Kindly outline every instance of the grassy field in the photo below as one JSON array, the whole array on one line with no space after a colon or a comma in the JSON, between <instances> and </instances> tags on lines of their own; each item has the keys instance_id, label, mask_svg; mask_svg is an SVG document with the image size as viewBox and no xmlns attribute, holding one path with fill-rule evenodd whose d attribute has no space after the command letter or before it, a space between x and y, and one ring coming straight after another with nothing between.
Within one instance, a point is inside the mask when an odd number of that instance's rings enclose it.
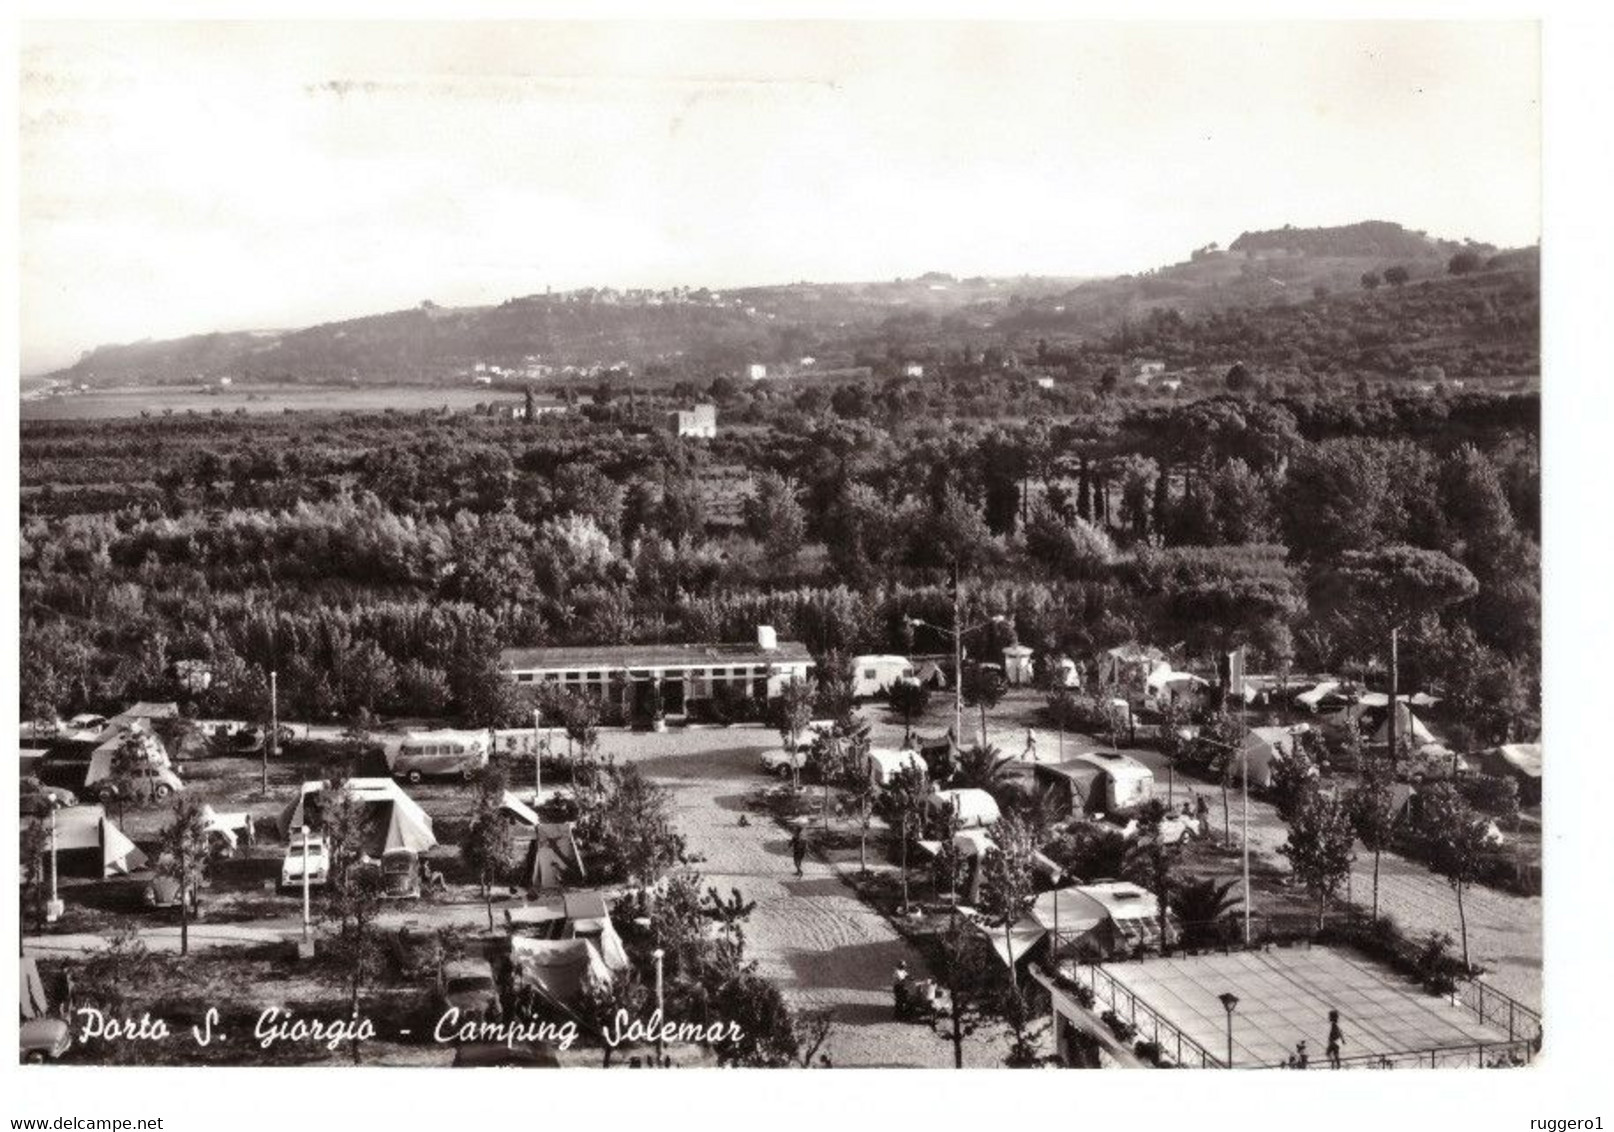
<instances>
[{"instance_id":1,"label":"grassy field","mask_svg":"<svg viewBox=\"0 0 1614 1132\"><path fill-rule=\"evenodd\" d=\"M472 386L442 388L365 386L360 388L287 385L203 390L197 387L137 387L61 395L26 397L20 403L20 420L77 420L189 414L278 413L288 410L303 412L377 412L388 408L401 412L440 409L465 412L480 403L518 403L520 397Z\"/></svg>"}]
</instances>

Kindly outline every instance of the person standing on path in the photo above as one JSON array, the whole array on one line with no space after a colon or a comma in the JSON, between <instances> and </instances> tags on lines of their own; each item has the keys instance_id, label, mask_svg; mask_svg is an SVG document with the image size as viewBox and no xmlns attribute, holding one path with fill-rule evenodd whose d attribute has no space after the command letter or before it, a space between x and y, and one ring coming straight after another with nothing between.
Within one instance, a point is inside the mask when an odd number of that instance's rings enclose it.
<instances>
[{"instance_id":1,"label":"person standing on path","mask_svg":"<svg viewBox=\"0 0 1614 1132\"><path fill-rule=\"evenodd\" d=\"M1345 1040L1340 1025L1338 1009L1334 1009L1329 1012L1330 1027L1326 1047L1326 1053L1332 1069L1339 1069L1341 1060L1341 1048Z\"/></svg>"},{"instance_id":2,"label":"person standing on path","mask_svg":"<svg viewBox=\"0 0 1614 1132\"><path fill-rule=\"evenodd\" d=\"M1022 756L1023 760L1033 763L1037 763L1037 744L1034 732L1028 728L1026 735L1026 741L1024 750Z\"/></svg>"},{"instance_id":3,"label":"person standing on path","mask_svg":"<svg viewBox=\"0 0 1614 1132\"><path fill-rule=\"evenodd\" d=\"M792 833L791 844L791 851L795 869L795 875L799 878L804 876L803 865L807 849L805 831L803 826L796 826Z\"/></svg>"}]
</instances>

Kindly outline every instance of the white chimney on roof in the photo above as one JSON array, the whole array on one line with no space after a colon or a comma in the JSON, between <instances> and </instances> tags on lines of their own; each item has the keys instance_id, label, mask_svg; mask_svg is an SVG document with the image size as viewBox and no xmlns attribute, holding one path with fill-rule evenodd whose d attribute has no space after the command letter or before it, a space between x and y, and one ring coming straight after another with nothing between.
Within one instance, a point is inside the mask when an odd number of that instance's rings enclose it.
<instances>
[{"instance_id":1,"label":"white chimney on roof","mask_svg":"<svg viewBox=\"0 0 1614 1132\"><path fill-rule=\"evenodd\" d=\"M757 630L757 644L760 649L766 651L774 651L777 647L777 639L774 627L767 625L758 625Z\"/></svg>"}]
</instances>

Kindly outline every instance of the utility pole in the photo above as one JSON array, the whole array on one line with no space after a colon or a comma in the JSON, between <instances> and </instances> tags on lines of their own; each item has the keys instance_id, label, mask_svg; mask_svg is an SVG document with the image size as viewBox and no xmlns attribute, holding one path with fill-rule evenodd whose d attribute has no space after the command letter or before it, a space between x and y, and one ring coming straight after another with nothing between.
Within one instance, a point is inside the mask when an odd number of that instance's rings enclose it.
<instances>
[{"instance_id":1,"label":"utility pole","mask_svg":"<svg viewBox=\"0 0 1614 1132\"><path fill-rule=\"evenodd\" d=\"M305 823L301 828L302 850L302 937L305 942L309 940L311 925L309 839L309 827Z\"/></svg>"},{"instance_id":2,"label":"utility pole","mask_svg":"<svg viewBox=\"0 0 1614 1132\"><path fill-rule=\"evenodd\" d=\"M50 898L46 907L46 923L54 923L59 920L65 911L65 907L59 897L58 884L58 861L57 816L53 805L50 812L50 865L51 883Z\"/></svg>"},{"instance_id":3,"label":"utility pole","mask_svg":"<svg viewBox=\"0 0 1614 1132\"><path fill-rule=\"evenodd\" d=\"M1392 776L1397 768L1398 754L1398 628L1391 627L1391 654L1389 724L1389 759Z\"/></svg>"},{"instance_id":4,"label":"utility pole","mask_svg":"<svg viewBox=\"0 0 1614 1132\"><path fill-rule=\"evenodd\" d=\"M962 746L962 720L963 702L962 683L963 679L962 612L961 573L956 559L952 567L953 604L953 627L955 670L954 688L955 714L954 742L961 750Z\"/></svg>"},{"instance_id":5,"label":"utility pole","mask_svg":"<svg viewBox=\"0 0 1614 1132\"><path fill-rule=\"evenodd\" d=\"M275 749L275 753L278 757L278 697L277 670L270 671L271 725L270 730L262 749L261 789L264 794L268 793L269 762L272 745Z\"/></svg>"},{"instance_id":6,"label":"utility pole","mask_svg":"<svg viewBox=\"0 0 1614 1132\"><path fill-rule=\"evenodd\" d=\"M1240 752L1242 812L1242 833L1243 937L1246 947L1251 943L1251 903L1252 895L1250 873L1248 756L1247 725L1247 698L1245 694L1245 672L1246 646L1240 645L1229 658L1229 690L1238 696L1240 727Z\"/></svg>"}]
</instances>

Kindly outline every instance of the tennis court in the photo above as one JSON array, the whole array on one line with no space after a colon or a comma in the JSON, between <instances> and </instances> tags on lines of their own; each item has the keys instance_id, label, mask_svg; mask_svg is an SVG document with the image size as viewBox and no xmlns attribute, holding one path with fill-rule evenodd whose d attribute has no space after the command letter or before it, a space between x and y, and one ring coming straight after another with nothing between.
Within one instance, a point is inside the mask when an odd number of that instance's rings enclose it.
<instances>
[{"instance_id":1,"label":"tennis court","mask_svg":"<svg viewBox=\"0 0 1614 1132\"><path fill-rule=\"evenodd\" d=\"M1153 1037L1145 1006L1219 1059L1226 1058L1228 1015L1219 996L1229 992L1238 998L1232 1019L1234 1067L1281 1065L1304 1039L1312 1068L1324 1068L1330 1010L1338 1010L1344 1038L1343 1058L1417 1065L1408 1055L1422 1053L1424 1065L1477 1063L1475 1046L1508 1043L1507 1030L1485 1023L1469 1009L1432 995L1387 967L1353 951L1315 946L1169 957L1105 964L1100 968L1116 985L1095 984L1097 1010L1112 1009L1125 1020L1135 1008L1140 1037ZM1430 1051L1450 1051L1450 1057L1429 1056ZM1126 992L1138 999L1134 1009Z\"/></svg>"}]
</instances>

